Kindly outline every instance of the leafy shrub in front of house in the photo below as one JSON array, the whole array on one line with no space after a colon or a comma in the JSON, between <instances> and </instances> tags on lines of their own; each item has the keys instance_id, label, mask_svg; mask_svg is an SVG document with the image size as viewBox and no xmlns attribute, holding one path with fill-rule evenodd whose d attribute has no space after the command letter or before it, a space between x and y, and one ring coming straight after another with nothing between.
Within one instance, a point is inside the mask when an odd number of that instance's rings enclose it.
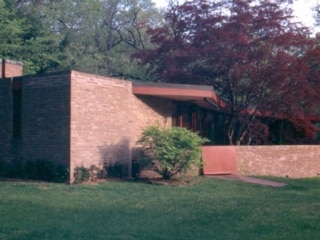
<instances>
[{"instance_id":1,"label":"leafy shrub in front of house","mask_svg":"<svg viewBox=\"0 0 320 240\"><path fill-rule=\"evenodd\" d=\"M90 177L90 170L88 168L82 167L76 167L74 170L74 183L77 184L89 181Z\"/></svg>"},{"instance_id":2,"label":"leafy shrub in front of house","mask_svg":"<svg viewBox=\"0 0 320 240\"><path fill-rule=\"evenodd\" d=\"M104 179L108 177L122 178L126 176L127 174L127 169L124 164L123 164L119 162L117 162L110 164L106 165L102 168L92 165L88 168L82 166L80 167L76 167L74 170L74 179L73 183L76 184L80 184L85 182L94 181L98 179Z\"/></svg>"},{"instance_id":3,"label":"leafy shrub in front of house","mask_svg":"<svg viewBox=\"0 0 320 240\"><path fill-rule=\"evenodd\" d=\"M0 171L0 177L7 178L13 178L24 179L26 176L24 166L24 162L20 161L13 160L9 162L1 162Z\"/></svg>"},{"instance_id":4,"label":"leafy shrub in front of house","mask_svg":"<svg viewBox=\"0 0 320 240\"><path fill-rule=\"evenodd\" d=\"M90 181L93 181L97 179L102 179L106 178L106 173L104 169L102 167L102 169L94 165L91 165L89 169L90 179Z\"/></svg>"},{"instance_id":5,"label":"leafy shrub in front of house","mask_svg":"<svg viewBox=\"0 0 320 240\"><path fill-rule=\"evenodd\" d=\"M20 160L14 160L10 162L2 163L0 170L0 177L9 178L23 179L28 180L34 180L63 183L67 181L69 173L68 168L62 164L58 164L54 162L46 160L40 160L28 160L24 161Z\"/></svg>"},{"instance_id":6,"label":"leafy shrub in front of house","mask_svg":"<svg viewBox=\"0 0 320 240\"><path fill-rule=\"evenodd\" d=\"M77 184L86 182L90 181L94 181L98 179L102 179L106 178L106 174L107 176L105 169L102 169L94 165L92 165L88 168L82 166L80 167L76 167L74 171L74 181L73 183Z\"/></svg>"},{"instance_id":7,"label":"leafy shrub in front of house","mask_svg":"<svg viewBox=\"0 0 320 240\"><path fill-rule=\"evenodd\" d=\"M107 177L123 178L124 177L127 175L127 170L123 163L117 162L111 164L105 165L105 169L107 174Z\"/></svg>"},{"instance_id":8,"label":"leafy shrub in front of house","mask_svg":"<svg viewBox=\"0 0 320 240\"><path fill-rule=\"evenodd\" d=\"M201 166L201 145L209 140L200 137L198 134L184 128L175 127L168 129L164 129L157 126L149 126L143 130L142 134L137 143L141 145L142 149L142 156L139 160L140 166L143 168L150 168L159 174L165 179L169 179L178 174L183 173L195 166Z\"/></svg>"}]
</instances>

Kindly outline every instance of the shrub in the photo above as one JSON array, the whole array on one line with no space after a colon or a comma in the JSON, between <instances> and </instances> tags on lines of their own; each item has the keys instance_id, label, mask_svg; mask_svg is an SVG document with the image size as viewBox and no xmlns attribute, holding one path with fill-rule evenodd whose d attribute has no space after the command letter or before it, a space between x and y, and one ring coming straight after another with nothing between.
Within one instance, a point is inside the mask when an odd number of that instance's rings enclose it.
<instances>
[{"instance_id":1,"label":"shrub","mask_svg":"<svg viewBox=\"0 0 320 240\"><path fill-rule=\"evenodd\" d=\"M106 172L108 177L110 177L123 178L126 174L126 170L125 166L122 163L116 162L115 163L107 165L105 167Z\"/></svg>"},{"instance_id":2,"label":"shrub","mask_svg":"<svg viewBox=\"0 0 320 240\"><path fill-rule=\"evenodd\" d=\"M27 160L25 161L21 160L17 160L9 162L3 163L1 165L0 173L0 177L11 178L25 179L32 180L37 180L53 182L57 182L61 183L66 181L68 178L69 172L67 167L65 166L51 161L39 159L40 160Z\"/></svg>"},{"instance_id":3,"label":"shrub","mask_svg":"<svg viewBox=\"0 0 320 240\"><path fill-rule=\"evenodd\" d=\"M105 174L104 175L104 170L94 165L93 166L92 164L88 170L89 170L90 181L94 181L100 178L104 178Z\"/></svg>"},{"instance_id":4,"label":"shrub","mask_svg":"<svg viewBox=\"0 0 320 240\"><path fill-rule=\"evenodd\" d=\"M80 167L76 167L74 171L74 183L76 184L85 182L90 181L94 181L98 179L101 179L106 178L106 173L105 169L102 169L94 165L91 165L90 168Z\"/></svg>"},{"instance_id":5,"label":"shrub","mask_svg":"<svg viewBox=\"0 0 320 240\"><path fill-rule=\"evenodd\" d=\"M195 166L201 166L201 145L208 141L207 139L201 138L198 134L183 128L176 127L168 129L163 129L157 126L149 126L143 130L142 134L137 143L142 146L142 156L139 160L140 166L145 167L150 167L165 179L169 179L177 174L183 173Z\"/></svg>"},{"instance_id":6,"label":"shrub","mask_svg":"<svg viewBox=\"0 0 320 240\"><path fill-rule=\"evenodd\" d=\"M85 182L89 181L90 177L90 170L84 167L76 167L74 171L74 183L76 184Z\"/></svg>"}]
</instances>

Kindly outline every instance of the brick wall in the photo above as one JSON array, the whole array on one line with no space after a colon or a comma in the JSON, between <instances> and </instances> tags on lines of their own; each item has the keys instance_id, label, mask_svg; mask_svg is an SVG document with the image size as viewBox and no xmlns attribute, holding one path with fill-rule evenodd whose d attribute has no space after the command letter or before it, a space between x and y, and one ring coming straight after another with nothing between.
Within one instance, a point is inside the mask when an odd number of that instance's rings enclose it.
<instances>
[{"instance_id":1,"label":"brick wall","mask_svg":"<svg viewBox=\"0 0 320 240\"><path fill-rule=\"evenodd\" d=\"M128 81L88 74L72 71L71 84L71 154L70 167L71 177L73 177L74 168L78 166L89 167L92 165L101 166L118 162L122 163L126 166L129 174L131 170L132 149L135 145L136 140L140 134L142 127L149 124L153 124L158 121L167 125L171 124L171 116L170 107L171 101L153 98L146 99L137 97L132 94L132 83Z\"/></svg>"},{"instance_id":2,"label":"brick wall","mask_svg":"<svg viewBox=\"0 0 320 240\"><path fill-rule=\"evenodd\" d=\"M118 162L127 163L131 157L130 140L132 124L132 116L130 113L130 109L132 101L131 90L131 82L72 71L71 100L71 161L70 169L72 177L74 168L78 166L89 167L92 165L102 166L106 163L113 163Z\"/></svg>"},{"instance_id":3,"label":"brick wall","mask_svg":"<svg viewBox=\"0 0 320 240\"><path fill-rule=\"evenodd\" d=\"M129 173L131 169L132 151L143 127L158 122L164 126L171 126L172 101L151 97L137 97L132 94L132 82L73 71L66 72L18 77L13 79L13 85L10 79L1 79L0 86L0 134L0 154L1 160L9 160L13 157L12 153L24 160L46 160L64 164L69 166L71 179L75 166L89 167L92 165L101 166L105 164L119 162L124 163ZM21 91L21 134L15 138L19 144L13 146L13 110L12 85L15 90Z\"/></svg>"},{"instance_id":4,"label":"brick wall","mask_svg":"<svg viewBox=\"0 0 320 240\"><path fill-rule=\"evenodd\" d=\"M0 162L7 162L14 158L16 141L13 138L12 126L13 120L13 114L12 107L13 109L12 94L12 80L8 78L17 76L21 76L23 71L23 66L21 62L0 59Z\"/></svg>"},{"instance_id":5,"label":"brick wall","mask_svg":"<svg viewBox=\"0 0 320 240\"><path fill-rule=\"evenodd\" d=\"M141 134L142 130L146 127L151 125L158 124L163 127L167 128L172 126L172 114L174 110L175 106L172 101L167 99L149 96L138 96L134 98L133 110L134 112L134 126L132 134L133 150L133 158L138 158L139 154L139 147L136 143ZM145 170L140 173L140 177L153 177L155 178L160 176L153 171Z\"/></svg>"},{"instance_id":6,"label":"brick wall","mask_svg":"<svg viewBox=\"0 0 320 240\"><path fill-rule=\"evenodd\" d=\"M132 134L134 144L138 139L143 129L148 126L158 124L162 127L168 128L172 126L172 115L174 111L175 107L174 103L170 100L162 98L149 96L135 96L133 104L132 103L132 108L134 116L134 126ZM137 148L136 144L133 145Z\"/></svg>"},{"instance_id":7,"label":"brick wall","mask_svg":"<svg viewBox=\"0 0 320 240\"><path fill-rule=\"evenodd\" d=\"M320 175L320 146L312 145L285 145L281 146L242 146L236 147L238 168L239 173L246 175L272 175L272 176L300 178L305 177L314 177Z\"/></svg>"},{"instance_id":8,"label":"brick wall","mask_svg":"<svg viewBox=\"0 0 320 240\"><path fill-rule=\"evenodd\" d=\"M9 79L0 79L0 162L9 161L10 159L11 140L12 138L12 99L11 80Z\"/></svg>"},{"instance_id":9,"label":"brick wall","mask_svg":"<svg viewBox=\"0 0 320 240\"><path fill-rule=\"evenodd\" d=\"M54 161L68 166L69 160L69 145L70 140L69 135L70 129L70 72L57 73L35 76L37 75L21 77L22 86L21 127L21 157L26 160L43 160Z\"/></svg>"},{"instance_id":10,"label":"brick wall","mask_svg":"<svg viewBox=\"0 0 320 240\"><path fill-rule=\"evenodd\" d=\"M224 153L222 155L219 151L215 151L218 146L207 146L203 147L211 149L210 154L205 156L204 161L205 168L209 168L207 172L208 174L212 174L216 173L216 169L210 169L212 166L221 170L217 173L231 173L227 163L231 161L235 161L237 166L237 173L243 175L253 175L287 177L297 178L312 177L320 176L320 146L316 145L280 145L276 146L272 145L273 146L222 146Z\"/></svg>"},{"instance_id":11,"label":"brick wall","mask_svg":"<svg viewBox=\"0 0 320 240\"><path fill-rule=\"evenodd\" d=\"M9 78L23 75L23 65L22 63L17 61L7 60L0 59L0 78Z\"/></svg>"}]
</instances>

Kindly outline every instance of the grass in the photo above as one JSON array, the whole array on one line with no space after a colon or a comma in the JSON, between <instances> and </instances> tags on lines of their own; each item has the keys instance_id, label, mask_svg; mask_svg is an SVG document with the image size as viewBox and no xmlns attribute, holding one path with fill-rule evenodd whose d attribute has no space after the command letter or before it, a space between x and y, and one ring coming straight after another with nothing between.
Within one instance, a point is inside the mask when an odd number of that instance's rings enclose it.
<instances>
[{"instance_id":1,"label":"grass","mask_svg":"<svg viewBox=\"0 0 320 240\"><path fill-rule=\"evenodd\" d=\"M144 240L163 239L167 240L174 239L206 239L302 239L319 239L320 233L320 178L295 180L291 179L276 179L288 184L283 188L275 188L234 181L218 179L199 178L194 186L173 186L153 185L135 182L109 182L93 186L83 185L74 185L70 186L61 184L16 182L0 182L0 240L13 239L60 239L135 239Z\"/></svg>"}]
</instances>

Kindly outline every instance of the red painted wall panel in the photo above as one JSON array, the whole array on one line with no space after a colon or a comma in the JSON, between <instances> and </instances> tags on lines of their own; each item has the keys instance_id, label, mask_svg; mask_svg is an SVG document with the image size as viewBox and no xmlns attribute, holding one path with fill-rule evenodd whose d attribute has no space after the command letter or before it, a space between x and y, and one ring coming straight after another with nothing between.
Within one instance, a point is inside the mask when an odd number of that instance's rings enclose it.
<instances>
[{"instance_id":1,"label":"red painted wall panel","mask_svg":"<svg viewBox=\"0 0 320 240\"><path fill-rule=\"evenodd\" d=\"M203 167L203 172L205 175L216 174L233 174L237 173L236 151L234 146L203 146L202 149L202 154L204 166Z\"/></svg>"}]
</instances>

